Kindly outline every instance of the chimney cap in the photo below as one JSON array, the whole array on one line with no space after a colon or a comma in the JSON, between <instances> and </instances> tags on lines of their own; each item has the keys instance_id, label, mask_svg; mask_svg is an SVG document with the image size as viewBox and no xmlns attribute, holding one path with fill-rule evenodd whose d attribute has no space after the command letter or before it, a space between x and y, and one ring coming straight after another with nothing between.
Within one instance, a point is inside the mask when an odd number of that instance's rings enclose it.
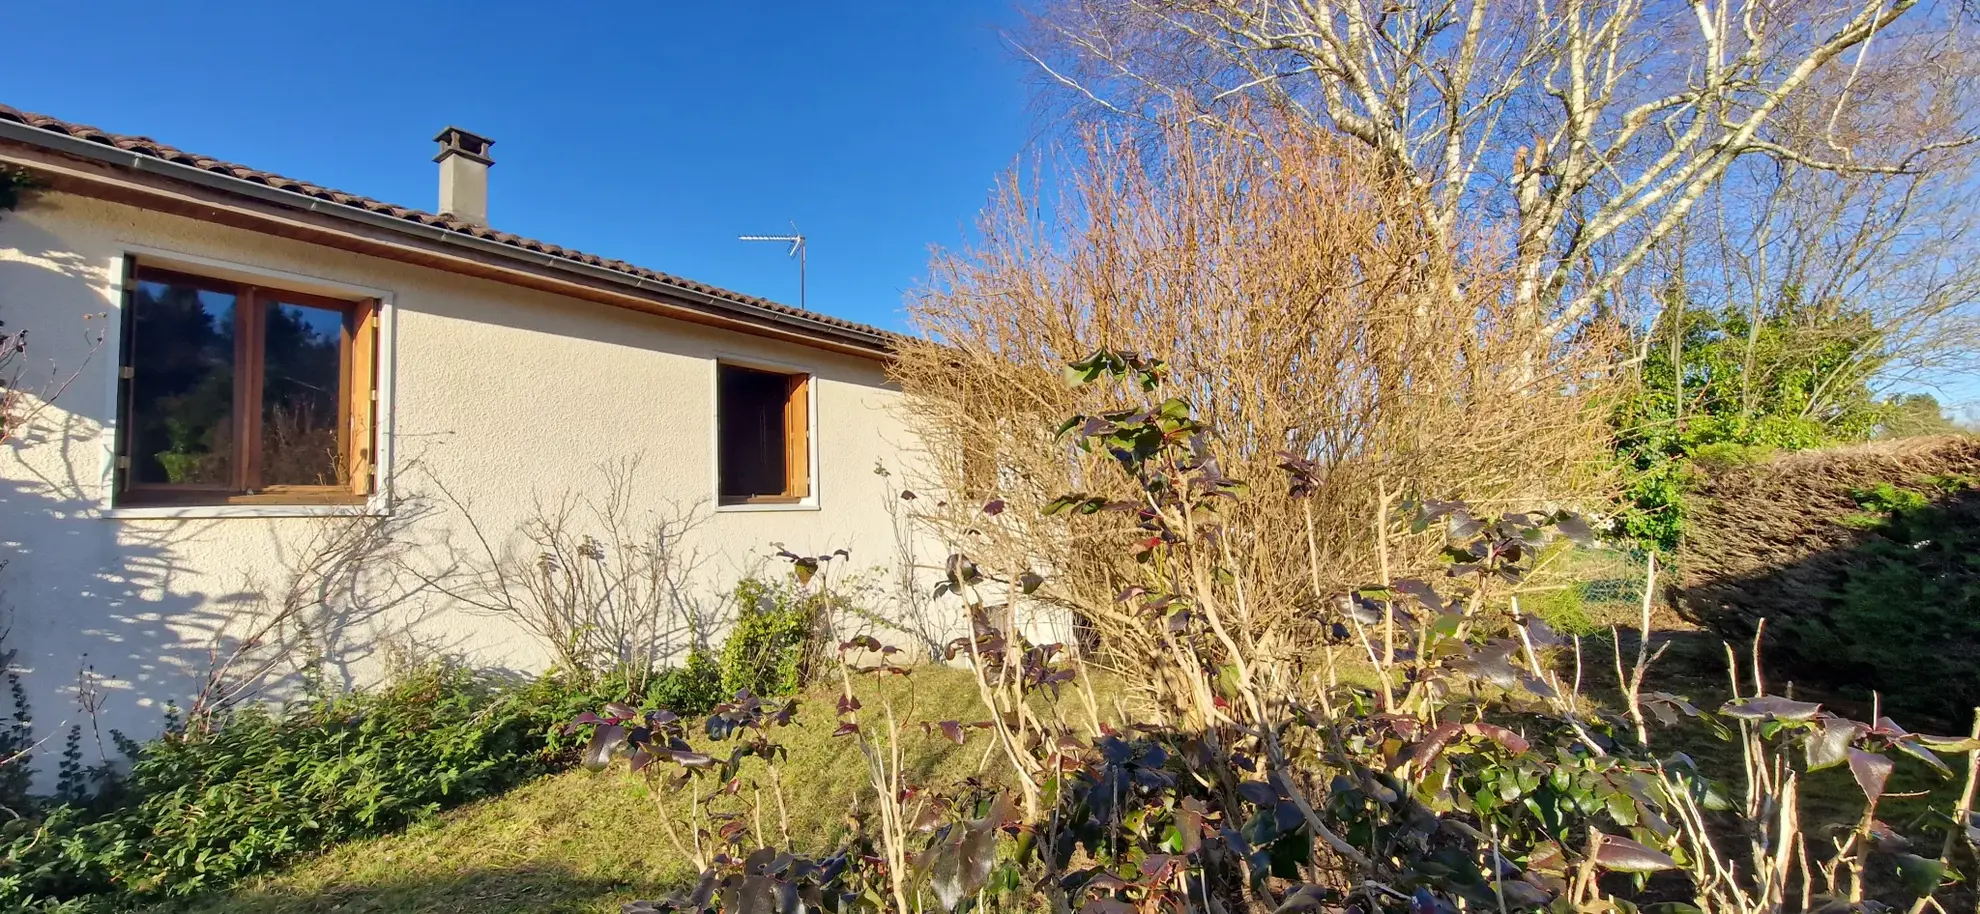
<instances>
[{"instance_id":1,"label":"chimney cap","mask_svg":"<svg viewBox=\"0 0 1980 914\"><path fill-rule=\"evenodd\" d=\"M433 161L441 162L451 155L459 155L486 165L494 164L488 149L494 144L493 140L455 126L450 125L438 133L434 138L440 145L440 150Z\"/></svg>"}]
</instances>

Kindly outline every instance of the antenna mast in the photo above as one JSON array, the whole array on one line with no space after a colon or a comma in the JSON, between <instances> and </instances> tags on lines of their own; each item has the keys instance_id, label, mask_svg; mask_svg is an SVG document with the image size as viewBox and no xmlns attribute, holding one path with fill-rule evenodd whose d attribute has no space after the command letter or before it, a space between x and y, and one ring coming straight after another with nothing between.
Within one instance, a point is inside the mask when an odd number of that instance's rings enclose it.
<instances>
[{"instance_id":1,"label":"antenna mast","mask_svg":"<svg viewBox=\"0 0 1980 914\"><path fill-rule=\"evenodd\" d=\"M806 236L799 233L793 221L791 235L757 235L747 234L738 236L738 241L753 242L771 242L788 243L790 247L786 257L794 256L799 260L800 270L800 297L799 308L808 310L806 303Z\"/></svg>"}]
</instances>

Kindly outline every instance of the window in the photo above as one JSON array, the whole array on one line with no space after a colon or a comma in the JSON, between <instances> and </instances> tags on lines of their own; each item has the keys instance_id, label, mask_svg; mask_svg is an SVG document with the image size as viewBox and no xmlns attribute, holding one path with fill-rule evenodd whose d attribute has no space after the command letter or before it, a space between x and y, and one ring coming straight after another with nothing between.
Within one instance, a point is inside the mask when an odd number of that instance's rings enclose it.
<instances>
[{"instance_id":1,"label":"window","mask_svg":"<svg viewBox=\"0 0 1980 914\"><path fill-rule=\"evenodd\" d=\"M717 367L717 401L719 500L723 504L764 504L797 503L810 495L810 469L808 375L788 374L722 364Z\"/></svg>"},{"instance_id":2,"label":"window","mask_svg":"<svg viewBox=\"0 0 1980 914\"><path fill-rule=\"evenodd\" d=\"M125 312L117 498L119 505L253 504L329 504L362 502L372 489L373 424L377 303L343 300L140 266L133 271Z\"/></svg>"}]
</instances>

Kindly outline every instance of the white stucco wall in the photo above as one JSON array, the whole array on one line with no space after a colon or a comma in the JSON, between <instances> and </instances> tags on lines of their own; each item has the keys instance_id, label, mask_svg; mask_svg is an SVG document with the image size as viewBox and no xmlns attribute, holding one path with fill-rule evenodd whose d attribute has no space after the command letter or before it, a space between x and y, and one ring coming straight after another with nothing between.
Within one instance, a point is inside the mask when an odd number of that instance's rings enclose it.
<instances>
[{"instance_id":1,"label":"white stucco wall","mask_svg":"<svg viewBox=\"0 0 1980 914\"><path fill-rule=\"evenodd\" d=\"M896 528L888 480L874 474L878 462L900 471L916 450L879 363L76 196L52 193L0 218L0 320L31 331L28 384L75 376L18 441L0 452L0 604L12 609L5 647L16 651L42 735L89 716L76 703L80 670L100 676L100 723L142 738L158 731L165 701L187 702L208 667L213 634L265 594L278 596L327 524L350 522L306 517L129 518L106 515L106 454L115 411L113 350L91 352L91 338L117 322L119 259L134 250L168 251L320 283L382 291L390 302L387 427L393 449L388 479L402 503L395 537L406 549L365 561L355 577L332 582L324 646L332 676L358 684L379 676L386 644L412 643L490 667L530 671L547 663L544 647L503 619L466 610L422 581L476 555L474 535L455 506L437 498L425 514L403 511L404 500L435 495L440 484L470 506L475 522L507 551L534 500L598 491L601 464L638 457L634 494L639 510L691 505L704 516L691 544L704 557L693 586L711 603L744 575L780 570L769 558L776 542L810 555L845 548L874 583L868 598L879 612L901 615ZM717 356L774 363L813 374L816 505L800 510L715 509L713 383ZM920 543L920 561L939 566L938 546Z\"/></svg>"}]
</instances>

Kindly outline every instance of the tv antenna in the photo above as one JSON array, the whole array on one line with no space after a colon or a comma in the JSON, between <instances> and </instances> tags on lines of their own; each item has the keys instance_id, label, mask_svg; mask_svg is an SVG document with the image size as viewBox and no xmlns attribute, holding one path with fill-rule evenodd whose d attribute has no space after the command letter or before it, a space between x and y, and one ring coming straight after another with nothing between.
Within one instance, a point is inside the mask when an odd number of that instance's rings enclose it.
<instances>
[{"instance_id":1,"label":"tv antenna","mask_svg":"<svg viewBox=\"0 0 1980 914\"><path fill-rule=\"evenodd\" d=\"M793 221L791 235L765 235L745 234L738 237L738 241L753 242L769 242L788 243L790 247L786 257L794 256L799 260L800 274L800 308L806 308L806 236L799 233Z\"/></svg>"}]
</instances>

